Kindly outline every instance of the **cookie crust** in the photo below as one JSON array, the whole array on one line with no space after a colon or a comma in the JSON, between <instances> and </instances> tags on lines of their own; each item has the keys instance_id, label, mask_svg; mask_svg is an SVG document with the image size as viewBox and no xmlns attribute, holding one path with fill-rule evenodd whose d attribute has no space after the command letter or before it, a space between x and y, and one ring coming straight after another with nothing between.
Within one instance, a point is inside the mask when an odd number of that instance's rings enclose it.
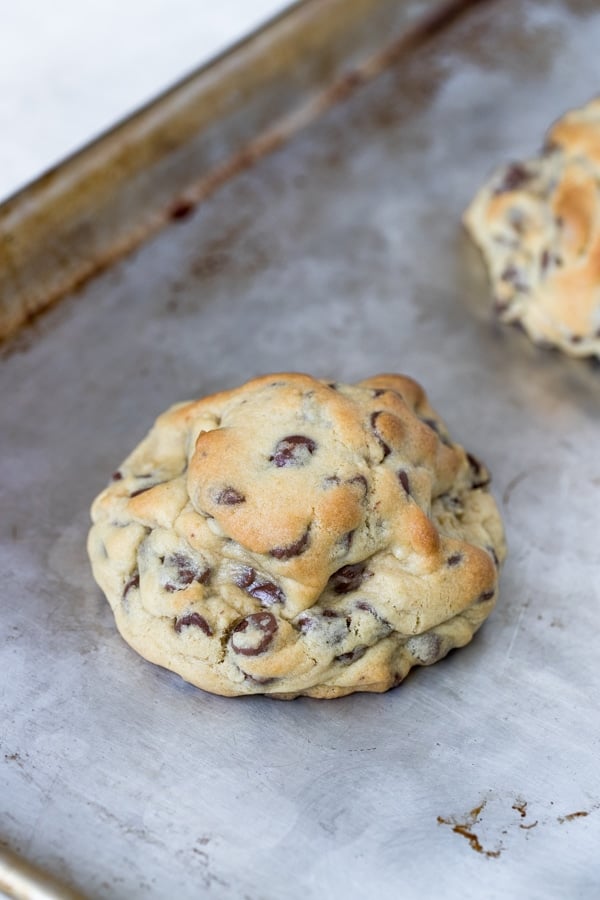
<instances>
[{"instance_id":1,"label":"cookie crust","mask_svg":"<svg viewBox=\"0 0 600 900\"><path fill-rule=\"evenodd\" d=\"M351 385L319 381L307 375L288 373L260 377L234 390L175 406L159 417L149 434L125 461L93 504L88 549L95 577L110 602L121 636L145 658L177 673L200 688L228 696L263 693L287 699L301 694L328 699L358 691L384 691L401 682L414 665L429 665L468 642L492 610L497 594L499 564L506 554L502 526L484 465L454 443L419 385L404 375L382 375Z\"/></svg>"}]
</instances>

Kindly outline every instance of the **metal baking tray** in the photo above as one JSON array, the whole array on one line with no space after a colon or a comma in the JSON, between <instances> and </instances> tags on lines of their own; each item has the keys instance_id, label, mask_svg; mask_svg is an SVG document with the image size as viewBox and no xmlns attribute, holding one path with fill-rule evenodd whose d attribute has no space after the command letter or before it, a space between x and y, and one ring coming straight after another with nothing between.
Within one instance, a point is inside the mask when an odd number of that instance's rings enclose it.
<instances>
[{"instance_id":1,"label":"metal baking tray","mask_svg":"<svg viewBox=\"0 0 600 900\"><path fill-rule=\"evenodd\" d=\"M415 23L436 4L352 4L354 37L340 42L327 67L299 87L289 111L309 126L271 154L253 153L210 193L204 179L272 125L265 108L278 95L271 79L256 87L243 129L210 127L211 160L186 152L186 134L160 171L145 157L160 194L152 208L144 158L130 148L132 168L104 170L90 149L82 162L98 164L103 192L82 208L98 208L99 237L92 224L49 246L44 229L72 222L73 196L60 191L81 176L81 156L0 210L4 249L10 255L13 298L17 317L56 298L94 269L104 271L7 342L2 363L0 702L0 843L88 898L209 898L249 900L280 898L597 898L600 890L600 670L596 643L600 629L600 452L600 372L591 365L534 347L520 332L493 324L482 265L460 227L461 212L492 167L535 152L549 123L568 108L586 101L600 88L600 8L591 0L509 0L477 4L422 28ZM92 580L85 552L89 504L109 475L169 403L226 388L264 371L299 370L350 381L381 371L405 371L423 383L456 437L490 466L510 545L497 609L470 645L383 695L357 695L334 701L217 698L138 658L117 635L109 608ZM289 38L309 7L302 3L260 35L262 51L282 28ZM390 67L336 106L329 101L379 69ZM160 100L163 125L181 100L177 90ZM110 241L119 220L111 184L122 197L123 231ZM396 51L366 64L394 38ZM118 261L118 252L138 242L138 250ZM334 5L310 3L315 17ZM337 25L347 37L339 2Z\"/></svg>"}]
</instances>

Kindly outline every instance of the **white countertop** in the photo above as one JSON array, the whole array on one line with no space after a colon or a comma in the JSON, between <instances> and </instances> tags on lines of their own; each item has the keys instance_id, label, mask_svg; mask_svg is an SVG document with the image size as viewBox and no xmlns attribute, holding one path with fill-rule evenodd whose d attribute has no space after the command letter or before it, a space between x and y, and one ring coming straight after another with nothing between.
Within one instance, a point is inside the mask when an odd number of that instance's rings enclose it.
<instances>
[{"instance_id":1,"label":"white countertop","mask_svg":"<svg viewBox=\"0 0 600 900\"><path fill-rule=\"evenodd\" d=\"M17 4L2 4L0 39L0 200L6 197L164 89L250 31L287 5L286 0L218 0L217 4L199 0L83 0L22 0Z\"/></svg>"}]
</instances>

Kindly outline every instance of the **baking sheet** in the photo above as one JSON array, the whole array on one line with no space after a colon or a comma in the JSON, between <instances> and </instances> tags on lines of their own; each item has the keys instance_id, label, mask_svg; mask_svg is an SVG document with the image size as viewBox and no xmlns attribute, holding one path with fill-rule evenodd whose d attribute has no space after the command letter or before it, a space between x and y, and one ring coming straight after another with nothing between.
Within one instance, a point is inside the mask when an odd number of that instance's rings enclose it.
<instances>
[{"instance_id":1,"label":"baking sheet","mask_svg":"<svg viewBox=\"0 0 600 900\"><path fill-rule=\"evenodd\" d=\"M594 2L512 0L475 9L429 49L400 65L322 119L286 148L220 190L189 219L176 224L40 320L2 362L1 587L0 839L91 897L266 898L432 897L597 898L600 881L600 677L596 651L599 626L600 371L532 347L520 332L491 324L482 269L458 223L459 213L495 162L535 152L551 119L599 91L600 12ZM471 645L384 695L357 695L336 701L227 699L206 695L137 657L116 634L110 611L91 578L84 550L90 500L159 412L174 401L234 385L260 372L293 369L349 381L380 371L404 371L422 381L456 437L490 466L510 545L498 608Z\"/></svg>"}]
</instances>

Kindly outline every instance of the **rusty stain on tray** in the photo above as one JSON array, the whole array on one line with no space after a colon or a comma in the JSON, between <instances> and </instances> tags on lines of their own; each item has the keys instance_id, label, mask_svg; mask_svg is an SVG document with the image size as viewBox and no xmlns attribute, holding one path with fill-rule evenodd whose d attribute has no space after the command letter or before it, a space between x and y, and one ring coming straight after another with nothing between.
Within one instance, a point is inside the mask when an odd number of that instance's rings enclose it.
<instances>
[{"instance_id":1,"label":"rusty stain on tray","mask_svg":"<svg viewBox=\"0 0 600 900\"><path fill-rule=\"evenodd\" d=\"M476 833L472 830L475 825L480 822L482 812L486 804L485 799L480 805L473 808L464 818L464 822L459 822L453 817L447 818L437 815L437 823L452 826L452 832L460 835L468 840L470 847L475 851L489 858L497 858L501 855L502 847L496 850L489 850L484 848L481 843Z\"/></svg>"}]
</instances>

